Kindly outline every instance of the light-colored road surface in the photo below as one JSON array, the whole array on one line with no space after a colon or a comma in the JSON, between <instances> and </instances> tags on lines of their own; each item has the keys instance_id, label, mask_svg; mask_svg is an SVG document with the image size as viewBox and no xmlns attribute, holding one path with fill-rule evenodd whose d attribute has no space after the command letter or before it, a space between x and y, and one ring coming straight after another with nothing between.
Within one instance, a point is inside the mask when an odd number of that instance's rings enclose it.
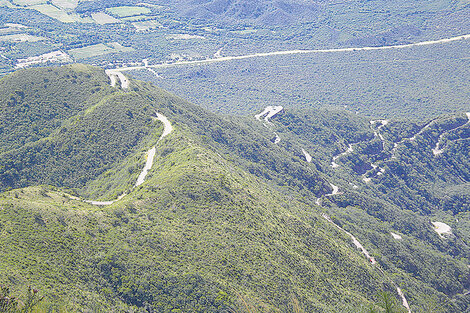
<instances>
[{"instance_id":1,"label":"light-colored road surface","mask_svg":"<svg viewBox=\"0 0 470 313\"><path fill-rule=\"evenodd\" d=\"M255 116L256 119L260 121L261 121L261 117L264 116L264 118L265 122L270 123L272 123L268 120L283 110L283 107L281 106L267 106L262 112L256 115Z\"/></svg>"},{"instance_id":2,"label":"light-colored road surface","mask_svg":"<svg viewBox=\"0 0 470 313\"><path fill-rule=\"evenodd\" d=\"M292 50L280 51L261 53L257 53L239 56L227 56L201 60L189 61L182 61L171 63L166 63L153 65L149 65L148 67L159 68L164 68L182 65L191 65L206 64L220 62L225 62L235 60L240 60L263 57L289 55L304 54L327 53L352 52L369 51L383 50L402 49L414 47L441 44L453 42L470 39L470 34L437 40L425 41L416 43L399 45L372 47L339 48L329 49L299 50ZM145 66L132 66L128 67L116 68L115 71L128 71L141 69L145 69Z\"/></svg>"},{"instance_id":3,"label":"light-colored road surface","mask_svg":"<svg viewBox=\"0 0 470 313\"><path fill-rule=\"evenodd\" d=\"M172 132L173 128L169 120L162 114L156 112L157 119L163 123L164 129L162 134L157 142L157 144L150 149L146 154L146 163L143 169L139 175L135 184L134 187L136 187L140 185L144 182L147 175L150 169L152 168L156 151L156 146L161 140ZM124 194L120 195L117 199L108 201L101 201L83 200L86 202L95 205L101 206L105 206L110 205L128 195L124 193Z\"/></svg>"},{"instance_id":4,"label":"light-colored road surface","mask_svg":"<svg viewBox=\"0 0 470 313\"><path fill-rule=\"evenodd\" d=\"M448 130L442 133L439 137L435 147L432 151L434 156L437 156L444 152L444 151L445 150L440 148L440 144L442 139L445 134L450 132L450 131L458 129L467 126L469 123L470 125L470 112L466 112L465 114L466 114L468 121L464 124L455 128Z\"/></svg>"},{"instance_id":5,"label":"light-colored road surface","mask_svg":"<svg viewBox=\"0 0 470 313\"><path fill-rule=\"evenodd\" d=\"M374 136L379 138L382 142L384 146L385 142L385 140L383 136L380 131L385 126L391 121L387 120L372 120L371 122L370 120L371 127L375 125L376 124L380 124L380 125L374 132ZM338 159L351 153L355 150L352 144L349 144L348 149L345 151L333 157L331 163L331 167L333 168L337 168L341 166L336 162ZM366 173L362 175L362 178L365 183L369 183L370 182L372 178L367 176L367 173ZM376 175L382 175L385 173L385 169L381 168L380 169ZM373 169L376 169L379 165L372 163L371 165ZM358 143L353 143L356 144Z\"/></svg>"},{"instance_id":6,"label":"light-colored road surface","mask_svg":"<svg viewBox=\"0 0 470 313\"><path fill-rule=\"evenodd\" d=\"M215 58L221 58L222 56L222 51L224 47L222 47L216 51L213 56Z\"/></svg>"},{"instance_id":7,"label":"light-colored road surface","mask_svg":"<svg viewBox=\"0 0 470 313\"><path fill-rule=\"evenodd\" d=\"M452 234L452 231L450 226L442 222L432 222L433 226L434 226L434 230L442 237L444 237L443 234Z\"/></svg>"},{"instance_id":8,"label":"light-colored road surface","mask_svg":"<svg viewBox=\"0 0 470 313\"><path fill-rule=\"evenodd\" d=\"M430 127L435 121L435 119L434 119L430 121L423 127L417 133L411 137L407 138L402 138L399 142L395 142L394 145L393 149L391 151L391 159L396 159L396 152L400 144L402 144L406 141L408 141L412 142L420 135Z\"/></svg>"},{"instance_id":9,"label":"light-colored road surface","mask_svg":"<svg viewBox=\"0 0 470 313\"><path fill-rule=\"evenodd\" d=\"M353 146L350 143L347 150L335 156L333 156L331 163L331 167L334 168L338 168L340 165L337 163L336 162L339 158L343 157L353 152L354 150Z\"/></svg>"},{"instance_id":10,"label":"light-colored road surface","mask_svg":"<svg viewBox=\"0 0 470 313\"><path fill-rule=\"evenodd\" d=\"M140 185L145 181L145 177L147 176L148 172L152 167L154 159L156 152L156 148L154 145L146 154L146 163L137 180L135 184L135 188L136 187Z\"/></svg>"},{"instance_id":11,"label":"light-colored road surface","mask_svg":"<svg viewBox=\"0 0 470 313\"><path fill-rule=\"evenodd\" d=\"M123 89L127 89L129 86L129 81L121 71L116 70L112 69L109 69L104 72L107 74L111 81L110 84L113 87L115 87L117 82L117 79L119 79L121 83L121 88Z\"/></svg>"},{"instance_id":12,"label":"light-colored road surface","mask_svg":"<svg viewBox=\"0 0 470 313\"><path fill-rule=\"evenodd\" d=\"M381 133L381 129L387 125L389 124L390 120L385 119L383 120L374 120L370 121L371 126L373 126L376 124L380 124L374 132L374 137L378 137L381 141L384 148L385 146L385 140L382 134ZM379 168L379 171L375 173L378 176L382 175L386 172L384 168L380 168L377 164L373 163L371 163L371 165L374 170L378 168ZM368 177L367 173L362 174L362 178L365 183L369 183L371 181L372 177Z\"/></svg>"},{"instance_id":13,"label":"light-colored road surface","mask_svg":"<svg viewBox=\"0 0 470 313\"><path fill-rule=\"evenodd\" d=\"M400 144L405 143L403 142L408 141L412 142L416 140L417 136L419 136L425 132L426 130L430 128L432 124L436 122L436 119L434 119L429 122L417 133L411 137L407 138L403 138L398 142L394 142L394 147L391 151L391 159L396 159L396 152ZM442 133L439 137L435 147L432 150L434 156L437 156L443 153L444 149L441 149L440 144L442 143L440 143L444 135L450 131L464 127L470 124L470 112L466 112L467 119L468 119L467 123L464 124L453 129L451 129ZM463 139L459 139L453 141L467 140L469 138L465 138Z\"/></svg>"},{"instance_id":14,"label":"light-colored road surface","mask_svg":"<svg viewBox=\"0 0 470 313\"><path fill-rule=\"evenodd\" d=\"M146 163L137 180L135 184L135 188L136 187L140 185L144 182L149 170L152 168L156 151L156 146L153 146L147 153L147 158ZM164 129L162 134L157 142L157 146L161 140L172 132L173 128L169 120L163 115L157 112L156 115L157 115L157 119L161 121L164 125Z\"/></svg>"},{"instance_id":15,"label":"light-colored road surface","mask_svg":"<svg viewBox=\"0 0 470 313\"><path fill-rule=\"evenodd\" d=\"M117 75L116 75L110 70L106 70L105 72L108 76L110 80L110 83L111 87L116 87L117 79Z\"/></svg>"},{"instance_id":16,"label":"light-colored road surface","mask_svg":"<svg viewBox=\"0 0 470 313\"><path fill-rule=\"evenodd\" d=\"M128 194L124 193L117 198L118 199L107 201L99 201L85 200L83 201L94 205L101 206L105 206L110 205L119 200L120 200Z\"/></svg>"},{"instance_id":17,"label":"light-colored road surface","mask_svg":"<svg viewBox=\"0 0 470 313\"><path fill-rule=\"evenodd\" d=\"M379 137L382 142L384 141L384 137L383 136L380 132L383 127L389 124L390 121L386 119L384 120L374 120L370 121L371 126L372 125L374 125L378 123L382 124L378 127L376 132L374 132L374 136L377 137Z\"/></svg>"},{"instance_id":18,"label":"light-colored road surface","mask_svg":"<svg viewBox=\"0 0 470 313\"><path fill-rule=\"evenodd\" d=\"M259 121L261 121L261 119L264 115L264 120L263 125L267 128L271 130L270 125L274 125L268 120L283 110L283 106L268 106L260 113L255 115L255 118ZM280 136L275 132L273 131L275 138L274 144L278 144L281 140Z\"/></svg>"},{"instance_id":19,"label":"light-colored road surface","mask_svg":"<svg viewBox=\"0 0 470 313\"><path fill-rule=\"evenodd\" d=\"M332 221L330 217L326 214L322 214L323 217L333 225L340 230L350 236L352 240L354 245L364 254L369 262L371 262L371 264L375 265L376 263L375 259L372 257L371 257L369 253L357 239L356 237Z\"/></svg>"},{"instance_id":20,"label":"light-colored road surface","mask_svg":"<svg viewBox=\"0 0 470 313\"><path fill-rule=\"evenodd\" d=\"M304 154L305 158L308 163L311 163L312 159L312 157L307 151L302 148L302 153Z\"/></svg>"},{"instance_id":21,"label":"light-colored road surface","mask_svg":"<svg viewBox=\"0 0 470 313\"><path fill-rule=\"evenodd\" d=\"M330 194L324 195L326 196L330 196L340 194L339 189L339 187L331 183L330 182L330 186L332 187L332 192Z\"/></svg>"},{"instance_id":22,"label":"light-colored road surface","mask_svg":"<svg viewBox=\"0 0 470 313\"><path fill-rule=\"evenodd\" d=\"M397 286L396 285L397 292L400 297L401 297L402 301L402 305L407 309L408 313L411 313L411 310L409 306L408 302L403 293L401 289Z\"/></svg>"},{"instance_id":23,"label":"light-colored road surface","mask_svg":"<svg viewBox=\"0 0 470 313\"><path fill-rule=\"evenodd\" d=\"M352 240L354 245L363 253L369 262L373 265L385 276L386 276L385 272L380 268L376 261L373 257L371 257L369 253L357 239L356 237L332 221L330 217L326 214L322 214L323 218L324 218L333 225L341 231L350 236ZM396 285L394 281L390 279L391 283L396 287L397 293L401 299L402 301L402 305L407 309L408 313L412 313L407 300L401 289Z\"/></svg>"},{"instance_id":24,"label":"light-colored road surface","mask_svg":"<svg viewBox=\"0 0 470 313\"><path fill-rule=\"evenodd\" d=\"M157 112L156 115L157 115L157 119L161 121L164 125L164 130L162 134L157 143L160 141L165 137L170 134L173 130L173 128L169 120L163 115Z\"/></svg>"},{"instance_id":25,"label":"light-colored road surface","mask_svg":"<svg viewBox=\"0 0 470 313\"><path fill-rule=\"evenodd\" d=\"M153 74L158 78L162 79L164 78L153 69L148 67L147 66L147 70Z\"/></svg>"}]
</instances>

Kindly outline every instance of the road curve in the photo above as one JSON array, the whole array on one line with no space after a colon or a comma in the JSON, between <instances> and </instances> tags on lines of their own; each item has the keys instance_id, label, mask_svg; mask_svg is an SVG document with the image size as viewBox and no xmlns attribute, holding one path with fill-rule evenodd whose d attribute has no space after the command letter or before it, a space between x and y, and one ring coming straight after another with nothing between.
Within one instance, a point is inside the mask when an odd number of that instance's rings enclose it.
<instances>
[{"instance_id":1,"label":"road curve","mask_svg":"<svg viewBox=\"0 0 470 313\"><path fill-rule=\"evenodd\" d=\"M457 127L443 132L438 138L435 148L432 149L433 154L435 157L439 155L444 152L444 149L441 149L440 145L441 141L445 134L446 134L454 130L459 129L466 126L470 124L470 112L466 112L465 114L468 120L465 124L462 125Z\"/></svg>"},{"instance_id":2,"label":"road curve","mask_svg":"<svg viewBox=\"0 0 470 313\"><path fill-rule=\"evenodd\" d=\"M123 89L127 89L129 86L129 81L120 71L112 69L107 69L109 70L105 70L105 72L108 76L110 79L110 84L112 87L116 87L117 79L119 79L121 83L121 88Z\"/></svg>"},{"instance_id":3,"label":"road curve","mask_svg":"<svg viewBox=\"0 0 470 313\"><path fill-rule=\"evenodd\" d=\"M267 128L271 130L270 126L274 124L268 120L283 110L283 106L268 106L260 113L255 115L255 118L259 121L261 121L261 119L264 115L264 120L263 125ZM273 131L275 138L274 144L278 145L281 140L280 136L275 132Z\"/></svg>"},{"instance_id":4,"label":"road curve","mask_svg":"<svg viewBox=\"0 0 470 313\"><path fill-rule=\"evenodd\" d=\"M169 120L162 114L156 112L156 119L162 122L164 126L164 129L162 134L158 140L155 146L152 147L146 154L146 163L139 176L134 186L135 187L139 186L144 182L147 175L150 169L152 168L156 151L156 147L161 140L172 132L173 128ZM123 192L117 199L108 201L104 201L82 200L85 202L95 205L101 206L105 206L110 205L126 196L127 194Z\"/></svg>"},{"instance_id":5,"label":"road curve","mask_svg":"<svg viewBox=\"0 0 470 313\"><path fill-rule=\"evenodd\" d=\"M163 115L157 112L156 111L157 119L159 120L163 123L164 127L163 133L162 134L157 142L158 143L147 152L147 158L146 163L137 180L135 184L135 188L136 187L140 185L144 182L149 170L152 168L153 163L156 152L156 146L161 140L172 132L173 128L171 124L167 118Z\"/></svg>"}]
</instances>

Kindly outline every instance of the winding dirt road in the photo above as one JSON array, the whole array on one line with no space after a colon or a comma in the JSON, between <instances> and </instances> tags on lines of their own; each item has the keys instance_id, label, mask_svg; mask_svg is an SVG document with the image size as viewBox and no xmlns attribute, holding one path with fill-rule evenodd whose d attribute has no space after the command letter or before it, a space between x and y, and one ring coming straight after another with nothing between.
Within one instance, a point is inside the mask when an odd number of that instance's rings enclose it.
<instances>
[{"instance_id":1,"label":"winding dirt road","mask_svg":"<svg viewBox=\"0 0 470 313\"><path fill-rule=\"evenodd\" d=\"M466 114L468 121L464 124L460 126L454 128L443 132L439 137L435 147L432 151L434 156L437 156L444 152L444 149L441 149L440 146L441 141L444 135L452 131L466 126L470 124L470 112L466 112L465 114Z\"/></svg>"},{"instance_id":2,"label":"winding dirt road","mask_svg":"<svg viewBox=\"0 0 470 313\"><path fill-rule=\"evenodd\" d=\"M274 124L268 120L283 110L283 106L268 106L260 113L255 115L255 118L259 121L261 121L261 119L264 115L264 120L263 125L270 130L271 130L270 126ZM274 136L275 134L275 139L274 144L278 144L281 140L280 136L275 132L273 131Z\"/></svg>"},{"instance_id":3,"label":"winding dirt road","mask_svg":"<svg viewBox=\"0 0 470 313\"><path fill-rule=\"evenodd\" d=\"M161 140L172 132L173 128L171 124L167 118L163 115L157 112L156 115L157 115L157 119L161 121L164 125L164 129L162 134L157 142L158 143L147 152L147 158L146 163L135 184L135 188L136 187L140 185L144 182L149 170L150 170L153 164L155 155L156 153L156 146Z\"/></svg>"},{"instance_id":4,"label":"winding dirt road","mask_svg":"<svg viewBox=\"0 0 470 313\"><path fill-rule=\"evenodd\" d=\"M347 150L335 156L333 156L331 163L331 167L333 168L337 168L341 166L337 163L336 162L339 158L343 157L353 152L354 150L352 144L349 144Z\"/></svg>"},{"instance_id":5,"label":"winding dirt road","mask_svg":"<svg viewBox=\"0 0 470 313\"><path fill-rule=\"evenodd\" d=\"M134 187L136 187L140 185L144 182L147 175L149 171L152 167L154 162L154 158L156 153L156 147L161 140L172 132L173 128L169 120L163 115L157 112L156 113L156 119L163 123L164 129L162 134L155 145L151 149L147 151L146 156L146 163L144 167L138 177ZM121 195L117 199L108 201L100 201L85 200L83 201L94 205L103 206L111 205L115 202L120 200L128 194L125 193Z\"/></svg>"},{"instance_id":6,"label":"winding dirt road","mask_svg":"<svg viewBox=\"0 0 470 313\"><path fill-rule=\"evenodd\" d=\"M120 71L112 69L109 69L104 72L107 74L111 81L110 84L112 87L116 87L117 82L118 78L121 83L121 88L123 89L127 89L129 86L129 81Z\"/></svg>"}]
</instances>

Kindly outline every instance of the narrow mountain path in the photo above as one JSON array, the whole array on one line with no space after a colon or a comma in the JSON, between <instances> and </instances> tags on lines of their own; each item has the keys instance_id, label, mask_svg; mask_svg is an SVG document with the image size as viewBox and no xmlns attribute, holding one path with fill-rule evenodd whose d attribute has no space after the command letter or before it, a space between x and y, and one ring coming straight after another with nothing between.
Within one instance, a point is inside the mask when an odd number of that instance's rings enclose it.
<instances>
[{"instance_id":1,"label":"narrow mountain path","mask_svg":"<svg viewBox=\"0 0 470 313\"><path fill-rule=\"evenodd\" d=\"M355 151L353 145L359 144L361 141L360 142L352 143L348 144L348 149L343 152L332 157L331 165L329 165L333 168L337 168L341 166L336 161L341 158ZM376 125L374 124L380 123L381 125L374 132L374 137L379 137L380 139L383 143L384 145L384 138L382 134L380 132L381 129L389 123L389 120L373 120L371 121L370 122L371 126Z\"/></svg>"},{"instance_id":2,"label":"narrow mountain path","mask_svg":"<svg viewBox=\"0 0 470 313\"><path fill-rule=\"evenodd\" d=\"M260 113L255 115L255 118L259 121L261 121L261 119L264 115L264 119L263 125L267 128L272 131L275 136L275 139L274 144L278 144L281 140L281 139L278 134L271 129L273 124L273 123L268 120L283 110L283 106L268 106Z\"/></svg>"},{"instance_id":3,"label":"narrow mountain path","mask_svg":"<svg viewBox=\"0 0 470 313\"><path fill-rule=\"evenodd\" d=\"M332 192L329 194L324 195L327 196L333 196L339 194L340 194L339 189L339 187L331 183L329 183L332 188Z\"/></svg>"},{"instance_id":4,"label":"narrow mountain path","mask_svg":"<svg viewBox=\"0 0 470 313\"><path fill-rule=\"evenodd\" d=\"M147 67L147 70L153 74L158 78L163 79L162 75L158 74L154 69Z\"/></svg>"},{"instance_id":5,"label":"narrow mountain path","mask_svg":"<svg viewBox=\"0 0 470 313\"><path fill-rule=\"evenodd\" d=\"M162 139L170 134L174 130L169 120L162 114L156 112L156 119L162 122L164 127L163 133L162 133L155 146L148 150L146 154L146 163L144 167L138 177L134 187L136 187L144 183L146 177L148 173L151 169L153 165L156 152L156 148L159 143ZM83 200L86 202L94 205L103 206L110 205L115 202L120 200L128 194L125 193L120 195L117 199L108 201L101 201Z\"/></svg>"},{"instance_id":6,"label":"narrow mountain path","mask_svg":"<svg viewBox=\"0 0 470 313\"><path fill-rule=\"evenodd\" d=\"M225 46L224 46L220 48L214 53L213 58L221 58L222 56L222 51Z\"/></svg>"},{"instance_id":7,"label":"narrow mountain path","mask_svg":"<svg viewBox=\"0 0 470 313\"><path fill-rule=\"evenodd\" d=\"M305 158L308 163L311 163L312 159L312 157L306 150L302 148L302 153L304 154Z\"/></svg>"},{"instance_id":8,"label":"narrow mountain path","mask_svg":"<svg viewBox=\"0 0 470 313\"><path fill-rule=\"evenodd\" d=\"M241 60L254 58L287 55L307 54L324 53L356 52L363 51L369 51L402 49L420 46L424 46L448 43L453 42L470 39L470 34L458 36L443 39L426 41L408 44L373 47L334 48L333 49L291 50L270 52L249 54L249 55L216 57L202 60L190 61L182 61L171 63L165 63L153 65L149 65L148 67L159 68L165 68L183 65L193 65L214 63L231 61L234 60ZM115 69L115 71L127 71L145 69L145 66L132 66L130 67L123 67Z\"/></svg>"},{"instance_id":9,"label":"narrow mountain path","mask_svg":"<svg viewBox=\"0 0 470 313\"><path fill-rule=\"evenodd\" d=\"M444 151L445 150L440 148L441 141L444 135L452 131L466 126L470 124L470 112L466 112L467 119L468 119L466 123L462 125L449 130L443 132L438 138L438 140L435 147L432 150L433 154L435 157L439 155L444 152Z\"/></svg>"},{"instance_id":10,"label":"narrow mountain path","mask_svg":"<svg viewBox=\"0 0 470 313\"><path fill-rule=\"evenodd\" d=\"M376 137L379 137L382 142L384 142L384 138L380 131L381 131L382 128L389 124L390 120L386 119L382 120L373 120L369 122L371 123L369 124L374 125L379 123L380 125L374 133L375 138Z\"/></svg>"},{"instance_id":11,"label":"narrow mountain path","mask_svg":"<svg viewBox=\"0 0 470 313\"><path fill-rule=\"evenodd\" d=\"M382 144L382 150L385 146L385 139L381 132L382 128L389 124L390 120L386 119L382 120L374 120L370 121L371 127L372 127L377 124L380 124L374 132L374 138L378 138L381 140ZM380 168L378 164L376 163L372 163L370 164L373 170L379 169L379 171L374 173L377 177L378 176L385 174L385 170L384 168ZM366 183L370 182L372 178L368 176L367 172L362 175L362 180Z\"/></svg>"},{"instance_id":12,"label":"narrow mountain path","mask_svg":"<svg viewBox=\"0 0 470 313\"><path fill-rule=\"evenodd\" d=\"M273 124L268 120L271 118L275 115L283 110L283 107L281 106L267 106L262 112L256 115L255 116L256 119L260 121L261 121L261 117L264 116L264 121L269 124Z\"/></svg>"},{"instance_id":13,"label":"narrow mountain path","mask_svg":"<svg viewBox=\"0 0 470 313\"><path fill-rule=\"evenodd\" d=\"M410 308L407 300L403 292L398 286L382 269L377 262L374 257L372 257L368 251L359 241L353 234L347 231L338 225L324 212L321 216L341 231L349 236L354 244L374 267L381 272L383 276L388 278L391 283L396 289L398 295L402 301L402 304L406 309L408 313L412 312ZM380 120L376 121L371 121L371 126L379 122L382 124L378 127L375 136L380 138L384 142L384 137L380 134L380 130L389 123L389 120ZM326 197L341 194L339 187L331 183L329 183L332 189L331 193L322 195ZM273 111L270 109L266 109L255 117L260 120L263 115ZM349 144L348 149L337 157L353 152L353 148L351 144ZM307 162L310 163L312 158L303 148L302 151L304 154ZM391 233L393 237L398 240L403 239L399 234ZM322 198L320 197L315 201L316 205L321 206L322 204ZM372 164L373 168L377 168L378 165ZM332 161L332 165L333 163L337 158ZM268 121L268 117L266 117L266 121ZM378 173L383 173L382 171Z\"/></svg>"},{"instance_id":14,"label":"narrow mountain path","mask_svg":"<svg viewBox=\"0 0 470 313\"><path fill-rule=\"evenodd\" d=\"M149 170L151 169L154 162L154 158L156 153L156 147L161 140L172 132L173 128L171 124L167 118L163 115L157 112L156 115L157 115L157 119L161 121L164 125L164 130L162 134L157 142L158 143L147 152L147 158L146 163L137 180L135 184L135 188L136 187L140 185L144 182Z\"/></svg>"},{"instance_id":15,"label":"narrow mountain path","mask_svg":"<svg viewBox=\"0 0 470 313\"><path fill-rule=\"evenodd\" d=\"M316 199L315 203L320 206L322 205L322 197L328 197L341 194L343 193L339 191L339 187L331 183L328 184L331 186L332 190L331 192L320 197Z\"/></svg>"},{"instance_id":16,"label":"narrow mountain path","mask_svg":"<svg viewBox=\"0 0 470 313\"><path fill-rule=\"evenodd\" d=\"M356 237L335 223L327 214L323 213L322 217L341 231L346 234L351 238L353 243L362 253L373 266L382 273L383 276L388 278L392 284L396 289L398 295L402 301L402 305L407 309L408 313L412 312L410 308L407 300L403 292L398 286L382 269L376 261L364 247L357 239Z\"/></svg>"},{"instance_id":17,"label":"narrow mountain path","mask_svg":"<svg viewBox=\"0 0 470 313\"><path fill-rule=\"evenodd\" d=\"M391 151L391 159L396 159L396 152L399 146L400 145L404 143L405 141L409 141L412 142L416 140L417 136L419 136L431 126L436 120L434 119L430 121L415 134L411 137L403 138L399 141L394 143L394 146L392 150Z\"/></svg>"},{"instance_id":18,"label":"narrow mountain path","mask_svg":"<svg viewBox=\"0 0 470 313\"><path fill-rule=\"evenodd\" d=\"M341 227L332 221L330 217L326 214L322 214L322 218L323 217L329 222L337 228L351 237L352 240L354 245L364 254L369 262L374 265L376 264L376 262L374 258L370 256L369 252L365 249L363 245L358 241L356 237L349 232L345 230Z\"/></svg>"},{"instance_id":19,"label":"narrow mountain path","mask_svg":"<svg viewBox=\"0 0 470 313\"><path fill-rule=\"evenodd\" d=\"M393 147L391 150L391 157L383 160L385 162L396 158L396 154L399 147L401 145L407 141L413 142L433 125L438 119L433 119L426 124L416 133L412 136L403 138L399 141L393 143ZM374 138L379 138L381 141L384 148L385 146L385 139L381 131L383 127L387 126L390 122L390 120L385 119L383 120L371 120L370 123L374 133ZM445 131L441 133L435 146L432 150L434 156L436 157L444 151L441 147L441 142L443 137L450 132L463 127L470 125L470 112L465 112L468 120L465 124L456 127ZM377 162L370 164L374 173L369 173L369 171L361 175L363 182L368 183L372 181L372 178L383 175L385 172L385 168L381 168ZM337 168L341 166L337 161L341 158L355 151L353 146L361 142L356 143L348 144L348 148L343 152L333 156L330 165L333 168ZM453 141L457 141L468 140L469 138L454 139ZM374 126L380 124L375 130Z\"/></svg>"},{"instance_id":20,"label":"narrow mountain path","mask_svg":"<svg viewBox=\"0 0 470 313\"><path fill-rule=\"evenodd\" d=\"M354 151L352 144L348 144L348 146L347 150L339 154L332 157L331 166L333 168L337 168L341 166L336 162L339 158L346 156Z\"/></svg>"}]
</instances>

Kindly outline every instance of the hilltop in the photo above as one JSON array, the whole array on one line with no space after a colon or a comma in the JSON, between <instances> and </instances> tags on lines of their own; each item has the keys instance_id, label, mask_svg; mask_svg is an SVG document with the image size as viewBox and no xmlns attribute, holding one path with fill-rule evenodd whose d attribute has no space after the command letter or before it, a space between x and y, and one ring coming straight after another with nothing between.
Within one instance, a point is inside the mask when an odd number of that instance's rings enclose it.
<instances>
[{"instance_id":1,"label":"hilltop","mask_svg":"<svg viewBox=\"0 0 470 313\"><path fill-rule=\"evenodd\" d=\"M343 111L269 109L245 117L223 116L211 113L148 83L129 79L129 86L116 83L114 88L104 70L89 66L74 65L65 67L22 70L1 79L0 120L16 122L1 124L0 157L2 168L0 172L0 282L13 285L17 290L28 284L36 285L49 297L49 301L77 311L101 309L105 311L216 312L245 311L245 302L262 312L291 310L297 301L305 312L356 312L378 304L377 295L386 290L401 304L397 289L403 292L413 312L461 312L468 309L468 254L469 234L465 219L468 196L461 194L469 180L464 166L453 169L452 158L457 154L462 162L468 162L467 145L461 144L468 136L467 115L445 116L424 124L401 121L371 121ZM451 233L437 234L431 221L451 224ZM448 193L430 192L428 185L445 183ZM439 201L447 201L450 193L456 210L444 210ZM417 169L431 163L436 169L432 175ZM137 184L148 160L153 158L147 173ZM99 201L103 205L94 205L85 201ZM464 221L450 223L457 217Z\"/></svg>"}]
</instances>

